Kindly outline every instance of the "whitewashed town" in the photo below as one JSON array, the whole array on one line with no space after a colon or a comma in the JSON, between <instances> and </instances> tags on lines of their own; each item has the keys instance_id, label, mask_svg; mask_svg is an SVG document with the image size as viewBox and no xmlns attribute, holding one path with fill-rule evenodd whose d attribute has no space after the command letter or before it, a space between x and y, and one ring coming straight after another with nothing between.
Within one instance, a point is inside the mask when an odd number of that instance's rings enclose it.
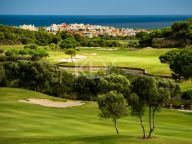
<instances>
[{"instance_id":1,"label":"whitewashed town","mask_svg":"<svg viewBox=\"0 0 192 144\"><path fill-rule=\"evenodd\" d=\"M110 26L91 25L89 24L69 24L63 23L61 24L53 24L50 26L44 27L48 32L57 33L59 31L66 31L78 33L83 36L87 36L91 38L94 36L102 35L106 34L112 36L135 36L136 34L137 33L143 31L148 31L144 29L140 29L122 28L117 28ZM36 31L40 28L33 25L27 25L23 24L25 25L20 25L19 28L34 31Z\"/></svg>"}]
</instances>

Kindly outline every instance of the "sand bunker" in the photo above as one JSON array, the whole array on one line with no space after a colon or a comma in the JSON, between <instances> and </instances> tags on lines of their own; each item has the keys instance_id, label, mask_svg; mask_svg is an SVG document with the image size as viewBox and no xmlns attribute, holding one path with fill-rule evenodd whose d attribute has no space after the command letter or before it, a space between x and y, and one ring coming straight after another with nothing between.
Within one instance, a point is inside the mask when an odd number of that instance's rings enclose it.
<instances>
[{"instance_id":1,"label":"sand bunker","mask_svg":"<svg viewBox=\"0 0 192 144\"><path fill-rule=\"evenodd\" d=\"M98 54L96 53L91 53L90 55L94 56Z\"/></svg>"},{"instance_id":2,"label":"sand bunker","mask_svg":"<svg viewBox=\"0 0 192 144\"><path fill-rule=\"evenodd\" d=\"M192 112L192 110L180 110L182 109L178 110L178 111L187 112Z\"/></svg>"},{"instance_id":3,"label":"sand bunker","mask_svg":"<svg viewBox=\"0 0 192 144\"><path fill-rule=\"evenodd\" d=\"M75 59L86 59L86 56L78 55L77 56L76 54Z\"/></svg>"},{"instance_id":4,"label":"sand bunker","mask_svg":"<svg viewBox=\"0 0 192 144\"><path fill-rule=\"evenodd\" d=\"M17 100L20 102L28 103L33 104L37 104L42 106L51 107L63 108L68 107L79 106L85 104L80 101L69 101L65 102L55 101L47 99L29 99L27 100Z\"/></svg>"},{"instance_id":5,"label":"sand bunker","mask_svg":"<svg viewBox=\"0 0 192 144\"><path fill-rule=\"evenodd\" d=\"M106 50L111 51L120 50L117 48L102 48L100 49L96 49L99 50Z\"/></svg>"},{"instance_id":6,"label":"sand bunker","mask_svg":"<svg viewBox=\"0 0 192 144\"><path fill-rule=\"evenodd\" d=\"M59 60L57 61L59 62L72 62L71 59L61 59ZM73 62L77 62L79 60L73 59Z\"/></svg>"},{"instance_id":7,"label":"sand bunker","mask_svg":"<svg viewBox=\"0 0 192 144\"><path fill-rule=\"evenodd\" d=\"M86 56L78 55L77 55L73 58L73 62L78 62L78 61L88 58ZM57 61L59 62L72 62L71 59L61 59L59 60Z\"/></svg>"}]
</instances>

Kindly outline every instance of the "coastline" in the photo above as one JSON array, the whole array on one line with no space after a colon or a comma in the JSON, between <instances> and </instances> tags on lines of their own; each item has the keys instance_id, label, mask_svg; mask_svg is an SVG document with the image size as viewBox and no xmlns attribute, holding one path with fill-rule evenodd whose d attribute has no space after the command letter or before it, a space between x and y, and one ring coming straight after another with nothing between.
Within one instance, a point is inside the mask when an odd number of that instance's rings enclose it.
<instances>
[{"instance_id":1,"label":"coastline","mask_svg":"<svg viewBox=\"0 0 192 144\"><path fill-rule=\"evenodd\" d=\"M0 24L7 25L17 26L25 24L31 24L40 27L44 26L48 26L55 23L56 24L64 23L71 24L76 23L81 24L79 23L95 25L108 26L112 26L118 28L127 28L140 29L138 28L147 29L153 29L167 27L171 25L173 23L177 21L185 20L192 17L192 15L0 15Z\"/></svg>"}]
</instances>

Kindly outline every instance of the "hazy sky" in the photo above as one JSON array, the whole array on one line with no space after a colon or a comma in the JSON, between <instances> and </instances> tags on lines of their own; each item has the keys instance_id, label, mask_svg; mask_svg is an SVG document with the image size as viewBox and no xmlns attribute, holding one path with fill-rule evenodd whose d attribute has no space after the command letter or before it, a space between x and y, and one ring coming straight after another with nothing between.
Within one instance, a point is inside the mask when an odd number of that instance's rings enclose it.
<instances>
[{"instance_id":1,"label":"hazy sky","mask_svg":"<svg viewBox=\"0 0 192 144\"><path fill-rule=\"evenodd\" d=\"M29 14L34 15L179 15L177 14L182 15L187 14L192 15L192 0L0 0L0 14L16 14L25 15Z\"/></svg>"}]
</instances>

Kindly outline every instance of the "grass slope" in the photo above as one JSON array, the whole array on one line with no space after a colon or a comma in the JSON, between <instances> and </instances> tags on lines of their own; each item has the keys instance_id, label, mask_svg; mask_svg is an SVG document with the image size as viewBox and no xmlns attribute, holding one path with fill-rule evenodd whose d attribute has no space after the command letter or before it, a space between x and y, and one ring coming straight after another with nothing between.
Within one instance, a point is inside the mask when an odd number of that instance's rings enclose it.
<instances>
[{"instance_id":1,"label":"grass slope","mask_svg":"<svg viewBox=\"0 0 192 144\"><path fill-rule=\"evenodd\" d=\"M11 88L0 88L0 143L3 144L83 144L87 143L96 144L120 144L125 143L130 144L162 144L166 143L177 144L191 144L192 140L191 136L192 134L192 125L191 121L192 117L192 113L179 112L175 110L163 110L163 112L157 115L157 128L155 132L155 138L151 140L144 140L140 139L142 132L140 128L138 119L130 116L122 119L117 122L120 129L120 135L116 135L111 120L105 120L98 118L98 110L95 102L86 102L86 104L82 106L69 108L50 108L37 105L22 103L17 101L18 99L37 98L49 98L57 100L58 99L43 94L27 90ZM146 125L147 116L144 119Z\"/></svg>"}]
</instances>

